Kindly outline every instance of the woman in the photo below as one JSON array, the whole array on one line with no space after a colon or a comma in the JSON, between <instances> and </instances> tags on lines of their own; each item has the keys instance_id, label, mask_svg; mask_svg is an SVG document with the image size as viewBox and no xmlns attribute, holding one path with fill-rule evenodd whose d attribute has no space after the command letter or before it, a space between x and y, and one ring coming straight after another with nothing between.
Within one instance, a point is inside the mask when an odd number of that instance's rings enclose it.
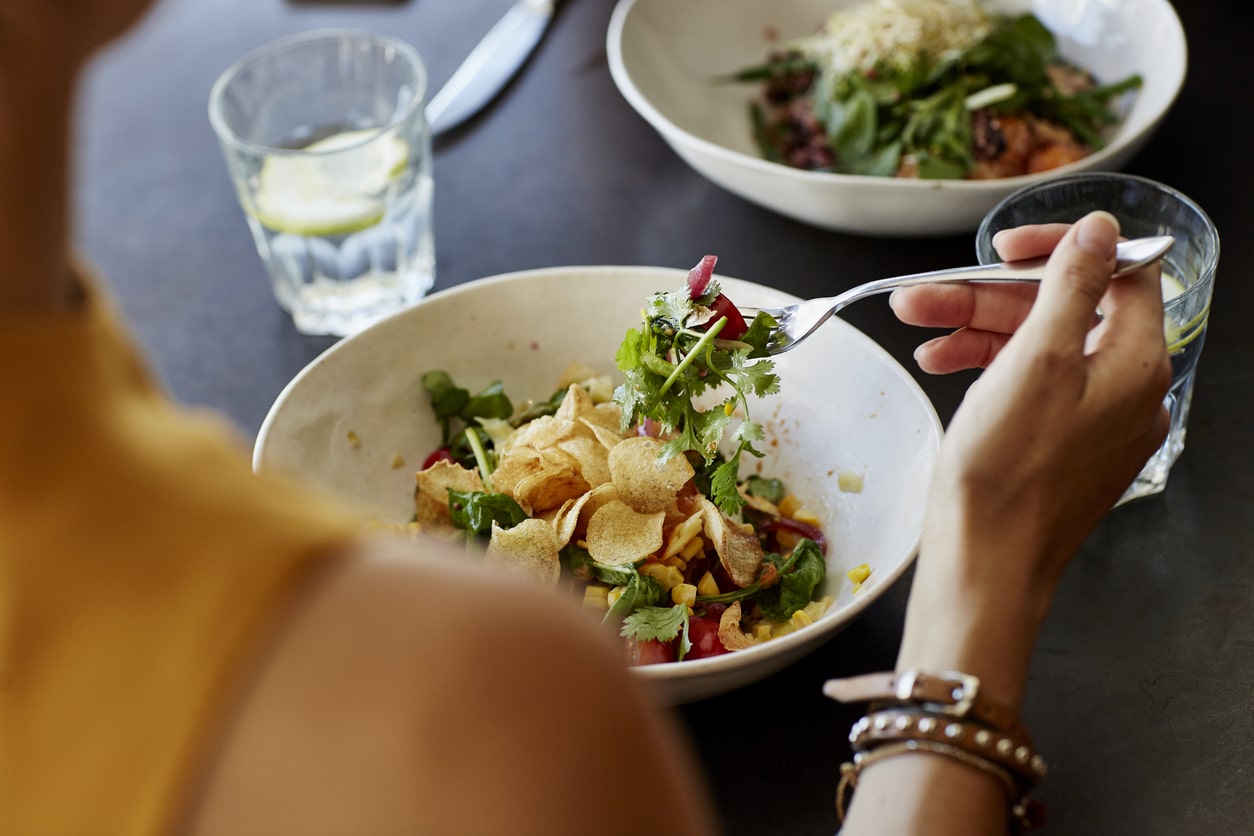
<instances>
[{"instance_id":1,"label":"woman","mask_svg":"<svg viewBox=\"0 0 1254 836\"><path fill-rule=\"evenodd\" d=\"M436 543L414 549L362 539L339 509L301 487L250 473L242 448L213 420L174 408L156 392L91 282L69 257L70 117L77 80L90 56L140 17L150 0L0 0L0 246L8 260L0 278L0 383L10 395L0 413L0 831L24 833L637 833L645 821L679 834L713 833L716 821L687 747L671 720L652 708L606 638L586 629L576 607L444 559ZM893 300L903 318L968 327L921 350L921 363L938 371L995 361L955 418L938 464L900 665L978 675L988 698L1016 711L1034 635L1067 559L1166 431L1160 401L1168 379L1156 279L1150 272L1110 283L1116 226L1100 214L1068 231L1053 227L1019 230L999 242L1007 258L1057 251L1038 300L983 291L937 294L928 288ZM847 827L849 833L945 832L932 815L943 801L956 833L1002 832L1007 806L993 774L946 756L883 758L861 772ZM608 804L628 792L632 815L614 816ZM1098 300L1107 317L1090 332Z\"/></svg>"}]
</instances>

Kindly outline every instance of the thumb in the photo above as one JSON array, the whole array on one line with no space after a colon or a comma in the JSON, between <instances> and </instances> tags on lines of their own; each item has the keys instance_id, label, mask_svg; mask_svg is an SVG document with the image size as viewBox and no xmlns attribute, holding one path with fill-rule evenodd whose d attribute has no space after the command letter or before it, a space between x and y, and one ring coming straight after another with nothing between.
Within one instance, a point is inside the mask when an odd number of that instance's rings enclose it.
<instances>
[{"instance_id":1,"label":"thumb","mask_svg":"<svg viewBox=\"0 0 1254 836\"><path fill-rule=\"evenodd\" d=\"M1023 330L1044 330L1054 344L1083 351L1085 336L1092 326L1094 315L1110 281L1120 229L1117 219L1108 212L1096 211L1079 220L1064 236L1050 257L1036 302L1024 323Z\"/></svg>"}]
</instances>

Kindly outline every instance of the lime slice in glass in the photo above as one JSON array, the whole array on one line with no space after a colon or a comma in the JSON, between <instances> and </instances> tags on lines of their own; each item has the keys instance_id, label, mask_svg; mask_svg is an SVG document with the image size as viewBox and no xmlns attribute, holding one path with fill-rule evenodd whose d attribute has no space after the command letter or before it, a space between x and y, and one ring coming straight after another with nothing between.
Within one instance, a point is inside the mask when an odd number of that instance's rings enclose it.
<instances>
[{"instance_id":1,"label":"lime slice in glass","mask_svg":"<svg viewBox=\"0 0 1254 836\"><path fill-rule=\"evenodd\" d=\"M1174 354L1184 347L1196 334L1185 334L1185 327L1169 319L1164 319L1164 330L1169 354ZM1172 274L1163 269L1161 273L1161 281L1162 299L1165 304L1181 295L1186 291L1182 282Z\"/></svg>"},{"instance_id":2,"label":"lime slice in glass","mask_svg":"<svg viewBox=\"0 0 1254 836\"><path fill-rule=\"evenodd\" d=\"M374 226L383 218L385 210L382 194L391 180L404 171L408 161L406 142L395 136L381 138L361 144L377 132L371 130L340 132L301 149L308 154L283 154L267 157L260 169L252 213L263 225L275 231L308 236L345 235Z\"/></svg>"}]
</instances>

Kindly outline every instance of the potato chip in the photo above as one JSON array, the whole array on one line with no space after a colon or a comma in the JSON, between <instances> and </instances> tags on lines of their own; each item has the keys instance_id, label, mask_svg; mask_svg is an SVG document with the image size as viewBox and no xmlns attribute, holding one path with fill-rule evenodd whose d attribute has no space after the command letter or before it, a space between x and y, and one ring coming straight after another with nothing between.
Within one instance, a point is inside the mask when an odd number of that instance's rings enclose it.
<instances>
[{"instance_id":1,"label":"potato chip","mask_svg":"<svg viewBox=\"0 0 1254 836\"><path fill-rule=\"evenodd\" d=\"M624 440L624 436L618 431L616 427L612 428L606 427L592 421L587 418L582 418L581 421L586 428L592 433L596 440L600 443L607 453Z\"/></svg>"},{"instance_id":2,"label":"potato chip","mask_svg":"<svg viewBox=\"0 0 1254 836\"><path fill-rule=\"evenodd\" d=\"M744 530L736 523L726 518L715 504L701 496L700 503L704 520L704 533L714 546L721 564L734 584L742 588L756 580L763 559L762 545L753 532Z\"/></svg>"},{"instance_id":3,"label":"potato chip","mask_svg":"<svg viewBox=\"0 0 1254 836\"><path fill-rule=\"evenodd\" d=\"M587 493L590 486L575 470L571 465L550 459L550 464L544 468L519 480L513 487L512 496L529 515L559 507L566 501Z\"/></svg>"},{"instance_id":4,"label":"potato chip","mask_svg":"<svg viewBox=\"0 0 1254 836\"><path fill-rule=\"evenodd\" d=\"M595 405L587 391L581 386L577 384L572 384L567 387L567 392L553 418L559 423L577 423L581 418L593 414Z\"/></svg>"},{"instance_id":5,"label":"potato chip","mask_svg":"<svg viewBox=\"0 0 1254 836\"><path fill-rule=\"evenodd\" d=\"M487 565L517 572L551 587L557 585L560 575L559 546L551 525L541 519L528 519L509 529L502 528L494 520L485 558Z\"/></svg>"},{"instance_id":6,"label":"potato chip","mask_svg":"<svg viewBox=\"0 0 1254 836\"><path fill-rule=\"evenodd\" d=\"M726 649L730 651L736 651L745 649L754 645L754 640L742 632L740 627L741 611L741 605L738 600L726 608L719 619L718 638Z\"/></svg>"},{"instance_id":7,"label":"potato chip","mask_svg":"<svg viewBox=\"0 0 1254 836\"><path fill-rule=\"evenodd\" d=\"M447 492L450 488L459 492L484 491L484 486L477 471L469 470L454 462L442 460L416 474L417 492L415 501L416 521L421 525L451 526Z\"/></svg>"},{"instance_id":8,"label":"potato chip","mask_svg":"<svg viewBox=\"0 0 1254 836\"><path fill-rule=\"evenodd\" d=\"M612 480L608 462L609 451L592 435L570 438L559 442L559 448L570 455L576 462L576 470L592 488Z\"/></svg>"},{"instance_id":9,"label":"potato chip","mask_svg":"<svg viewBox=\"0 0 1254 836\"><path fill-rule=\"evenodd\" d=\"M576 498L567 500L560 508L549 512L545 517L553 527L560 548L567 546L579 529L581 511L593 496L593 492L587 492Z\"/></svg>"},{"instance_id":10,"label":"potato chip","mask_svg":"<svg viewBox=\"0 0 1254 836\"><path fill-rule=\"evenodd\" d=\"M645 436L625 439L611 450L608 459L612 480L624 502L639 513L652 513L675 508L677 493L693 478L694 470L685 456L677 456L662 463L659 457L662 445L657 439Z\"/></svg>"},{"instance_id":11,"label":"potato chip","mask_svg":"<svg viewBox=\"0 0 1254 836\"><path fill-rule=\"evenodd\" d=\"M589 518L587 535L588 551L594 560L609 565L624 565L638 562L658 551L663 545L662 526L665 514L660 512L650 514L638 513L620 500L612 500L598 508Z\"/></svg>"}]
</instances>

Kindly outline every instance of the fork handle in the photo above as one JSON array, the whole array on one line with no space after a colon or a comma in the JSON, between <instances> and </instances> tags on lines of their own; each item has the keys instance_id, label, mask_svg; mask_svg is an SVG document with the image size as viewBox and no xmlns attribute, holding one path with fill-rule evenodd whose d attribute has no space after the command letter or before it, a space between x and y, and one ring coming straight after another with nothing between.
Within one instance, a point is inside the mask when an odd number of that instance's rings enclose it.
<instances>
[{"instance_id":1,"label":"fork handle","mask_svg":"<svg viewBox=\"0 0 1254 836\"><path fill-rule=\"evenodd\" d=\"M859 296L923 284L971 281L998 282L1037 282L1041 280L1048 257L1037 258L978 266L946 269L902 276L870 282L860 288ZM1112 276L1121 276L1135 271L1161 258L1172 246L1174 240L1170 235L1121 241L1116 245L1116 263Z\"/></svg>"}]
</instances>

